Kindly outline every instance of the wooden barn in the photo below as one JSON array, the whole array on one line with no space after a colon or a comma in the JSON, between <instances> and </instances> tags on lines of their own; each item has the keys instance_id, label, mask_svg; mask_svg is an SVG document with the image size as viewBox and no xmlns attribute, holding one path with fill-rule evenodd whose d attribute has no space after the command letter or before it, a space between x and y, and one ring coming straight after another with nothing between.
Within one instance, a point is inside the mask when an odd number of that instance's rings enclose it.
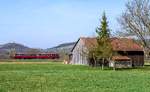
<instances>
[{"instance_id":1,"label":"wooden barn","mask_svg":"<svg viewBox=\"0 0 150 92\"><path fill-rule=\"evenodd\" d=\"M130 66L134 67L139 66L143 66L144 64L144 52L142 47L133 40L132 39L124 38L113 38L109 39L111 40L112 47L114 52L117 52L118 54L112 57L111 61L113 61L119 64L119 62L121 67L121 65L124 66L124 65L126 66ZM97 42L96 38L88 38L83 37L79 38L72 50L72 54L69 56L71 57L70 60L70 64L87 65L89 65L88 60L88 50L94 47L95 45L96 47ZM108 63L113 63L111 62L110 62ZM113 65L111 64L110 64L108 65ZM127 64L129 65L125 65L126 64Z\"/></svg>"}]
</instances>

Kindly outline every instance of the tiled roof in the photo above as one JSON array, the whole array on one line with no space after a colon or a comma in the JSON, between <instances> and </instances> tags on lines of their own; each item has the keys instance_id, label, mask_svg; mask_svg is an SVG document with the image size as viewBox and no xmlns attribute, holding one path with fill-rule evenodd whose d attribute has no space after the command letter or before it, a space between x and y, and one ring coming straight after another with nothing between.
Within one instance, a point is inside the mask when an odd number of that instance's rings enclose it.
<instances>
[{"instance_id":1,"label":"tiled roof","mask_svg":"<svg viewBox=\"0 0 150 92\"><path fill-rule=\"evenodd\" d=\"M112 38L110 39L111 41L112 47L114 51L143 51L143 47L142 49L141 45L137 44L134 40L126 38ZM82 37L80 38L84 43L85 47L90 48L91 48L97 45L97 41L96 38L88 38Z\"/></svg>"},{"instance_id":2,"label":"tiled roof","mask_svg":"<svg viewBox=\"0 0 150 92\"><path fill-rule=\"evenodd\" d=\"M133 39L123 38L112 38L111 41L112 46L114 51L143 51L143 47L142 49L141 45L137 44Z\"/></svg>"}]
</instances>

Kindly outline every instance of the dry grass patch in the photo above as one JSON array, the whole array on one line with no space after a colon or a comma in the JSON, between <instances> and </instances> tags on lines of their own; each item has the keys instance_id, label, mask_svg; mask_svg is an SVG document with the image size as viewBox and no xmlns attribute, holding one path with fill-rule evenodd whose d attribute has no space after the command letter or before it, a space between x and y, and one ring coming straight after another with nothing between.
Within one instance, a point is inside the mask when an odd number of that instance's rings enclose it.
<instances>
[{"instance_id":1,"label":"dry grass patch","mask_svg":"<svg viewBox=\"0 0 150 92\"><path fill-rule=\"evenodd\" d=\"M0 62L0 64L48 64L52 62L50 62Z\"/></svg>"}]
</instances>

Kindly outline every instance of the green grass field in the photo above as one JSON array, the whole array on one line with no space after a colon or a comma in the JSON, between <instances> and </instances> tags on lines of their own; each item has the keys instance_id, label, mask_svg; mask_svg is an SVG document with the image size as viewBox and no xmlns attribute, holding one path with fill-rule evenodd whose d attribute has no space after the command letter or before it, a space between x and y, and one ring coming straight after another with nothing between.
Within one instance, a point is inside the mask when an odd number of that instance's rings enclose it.
<instances>
[{"instance_id":1,"label":"green grass field","mask_svg":"<svg viewBox=\"0 0 150 92\"><path fill-rule=\"evenodd\" d=\"M55 62L41 63L43 64L37 63L26 63L20 64L22 63L1 63L0 66L0 92L150 92L150 66L145 66L144 68L134 69L126 69L114 71L115 70L109 70L107 69L102 71L100 68L93 68L86 66L66 65L61 64L60 62L54 63Z\"/></svg>"}]
</instances>

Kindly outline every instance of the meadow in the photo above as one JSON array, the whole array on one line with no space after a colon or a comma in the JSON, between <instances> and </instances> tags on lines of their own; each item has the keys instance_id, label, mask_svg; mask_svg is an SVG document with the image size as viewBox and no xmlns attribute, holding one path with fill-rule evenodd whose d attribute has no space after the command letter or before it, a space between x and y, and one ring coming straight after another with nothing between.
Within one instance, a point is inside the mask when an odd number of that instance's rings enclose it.
<instances>
[{"instance_id":1,"label":"meadow","mask_svg":"<svg viewBox=\"0 0 150 92\"><path fill-rule=\"evenodd\" d=\"M24 60L29 62L31 63L26 63L25 64L23 60L18 63L19 62L8 62L4 63L0 62L0 92L150 92L150 66L148 65L145 66L140 68L132 69L122 69L114 71L114 70L109 69L101 70L101 68L93 68L88 66L74 65L65 65L59 62L51 62L47 60L46 61L40 60L34 61L36 60L30 60L32 61ZM45 63L41 63L38 61L41 61Z\"/></svg>"}]
</instances>

